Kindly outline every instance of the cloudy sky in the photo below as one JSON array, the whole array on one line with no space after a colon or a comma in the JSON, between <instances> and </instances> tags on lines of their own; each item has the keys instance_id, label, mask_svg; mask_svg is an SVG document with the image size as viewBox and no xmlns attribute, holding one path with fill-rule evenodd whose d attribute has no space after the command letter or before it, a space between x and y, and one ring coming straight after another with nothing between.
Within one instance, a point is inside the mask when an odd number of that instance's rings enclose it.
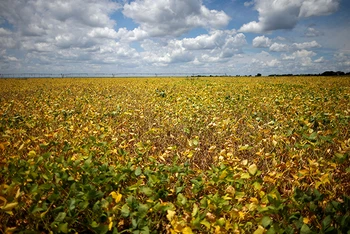
<instances>
[{"instance_id":1,"label":"cloudy sky","mask_svg":"<svg viewBox=\"0 0 350 234\"><path fill-rule=\"evenodd\" d=\"M0 0L0 73L68 73L73 72L138 73L224 73L232 75L286 73L319 73L329 70L350 72L350 1L344 0L125 0Z\"/></svg>"}]
</instances>

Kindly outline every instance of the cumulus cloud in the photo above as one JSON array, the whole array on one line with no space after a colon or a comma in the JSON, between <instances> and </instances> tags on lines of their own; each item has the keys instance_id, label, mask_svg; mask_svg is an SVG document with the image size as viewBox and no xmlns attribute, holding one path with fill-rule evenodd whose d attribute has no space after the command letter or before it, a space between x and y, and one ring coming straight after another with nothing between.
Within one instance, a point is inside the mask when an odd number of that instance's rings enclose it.
<instances>
[{"instance_id":1,"label":"cumulus cloud","mask_svg":"<svg viewBox=\"0 0 350 234\"><path fill-rule=\"evenodd\" d=\"M260 48L265 48L270 46L272 42L268 37L263 36L259 36L254 38L252 43L253 45L253 47Z\"/></svg>"},{"instance_id":2,"label":"cumulus cloud","mask_svg":"<svg viewBox=\"0 0 350 234\"><path fill-rule=\"evenodd\" d=\"M194 38L185 38L181 40L178 40L179 42L185 49L190 50L206 50L210 49L211 50L217 48L233 48L233 47L237 48L247 44L244 34L240 33L238 34L233 30L234 31L224 30L226 31L220 30L214 30L216 31L212 31L208 34L206 34L200 35Z\"/></svg>"},{"instance_id":3,"label":"cumulus cloud","mask_svg":"<svg viewBox=\"0 0 350 234\"><path fill-rule=\"evenodd\" d=\"M349 72L350 60L350 54L347 50L347 52L339 52L335 53L334 57L337 62L339 63L338 65L342 66L348 70Z\"/></svg>"},{"instance_id":4,"label":"cumulus cloud","mask_svg":"<svg viewBox=\"0 0 350 234\"><path fill-rule=\"evenodd\" d=\"M141 52L142 58L145 63L160 66L167 66L171 63L176 63L193 61L194 57L192 53L183 48L180 42L175 40L170 41L166 45L162 45L162 42L159 42L148 39L146 39L141 43L141 47L146 51Z\"/></svg>"},{"instance_id":5,"label":"cumulus cloud","mask_svg":"<svg viewBox=\"0 0 350 234\"><path fill-rule=\"evenodd\" d=\"M0 36L6 36L11 35L11 32L10 31L3 28L0 28Z\"/></svg>"},{"instance_id":6,"label":"cumulus cloud","mask_svg":"<svg viewBox=\"0 0 350 234\"><path fill-rule=\"evenodd\" d=\"M319 31L316 29L312 27L308 27L310 28L307 28L304 34L307 37L315 37L324 35L324 33Z\"/></svg>"},{"instance_id":7,"label":"cumulus cloud","mask_svg":"<svg viewBox=\"0 0 350 234\"><path fill-rule=\"evenodd\" d=\"M304 49L302 50L298 50L294 52L290 55L283 54L282 57L283 60L293 60L297 58L308 58L312 57L316 55L316 53L312 51L309 51Z\"/></svg>"},{"instance_id":8,"label":"cumulus cloud","mask_svg":"<svg viewBox=\"0 0 350 234\"><path fill-rule=\"evenodd\" d=\"M0 14L3 19L12 26L11 31L8 29L0 28L0 48L11 49L16 49L25 55L25 61L29 67L39 62L43 64L49 64L56 60L55 65L73 60L83 62L98 56L101 49L107 46L114 48L119 48L114 42L118 35L114 29L116 22L109 16L123 6L114 1L106 0L77 0L73 1L59 0L55 1L35 0L28 1L22 0L2 0L0 3ZM111 49L114 57L123 56L117 50Z\"/></svg>"},{"instance_id":9,"label":"cumulus cloud","mask_svg":"<svg viewBox=\"0 0 350 234\"><path fill-rule=\"evenodd\" d=\"M324 57L322 55L321 57L313 61L316 63L324 63L325 61Z\"/></svg>"},{"instance_id":10,"label":"cumulus cloud","mask_svg":"<svg viewBox=\"0 0 350 234\"><path fill-rule=\"evenodd\" d=\"M254 0L254 6L259 14L259 21L253 21L243 25L239 31L244 32L248 32L259 33L271 31L281 29L290 29L294 28L300 19L308 17L326 15L330 14L338 10L340 0L293 0L295 1L285 0L274 1L268 0Z\"/></svg>"},{"instance_id":11,"label":"cumulus cloud","mask_svg":"<svg viewBox=\"0 0 350 234\"><path fill-rule=\"evenodd\" d=\"M152 64L165 66L171 63L176 63L191 62L196 65L208 62L217 62L231 57L241 52L241 47L247 44L246 39L244 34L240 33L237 34L235 30L213 30L207 34L203 34L193 38L173 39L167 41L146 39L141 42L141 47L145 50L141 54L144 61Z\"/></svg>"},{"instance_id":12,"label":"cumulus cloud","mask_svg":"<svg viewBox=\"0 0 350 234\"><path fill-rule=\"evenodd\" d=\"M246 1L248 2L244 2L244 6L248 7L254 5L254 1Z\"/></svg>"},{"instance_id":13,"label":"cumulus cloud","mask_svg":"<svg viewBox=\"0 0 350 234\"><path fill-rule=\"evenodd\" d=\"M276 59L273 59L273 60L266 62L267 66L271 67L275 67L279 65L281 62Z\"/></svg>"},{"instance_id":14,"label":"cumulus cloud","mask_svg":"<svg viewBox=\"0 0 350 234\"><path fill-rule=\"evenodd\" d=\"M300 50L305 49L317 48L321 47L321 45L315 41L310 41L312 42L297 43L293 43L293 45L295 48Z\"/></svg>"},{"instance_id":15,"label":"cumulus cloud","mask_svg":"<svg viewBox=\"0 0 350 234\"><path fill-rule=\"evenodd\" d=\"M97 28L93 28L88 34L89 37L96 38L106 38L113 39L117 38L118 34L117 33L114 29L106 27L101 27Z\"/></svg>"},{"instance_id":16,"label":"cumulus cloud","mask_svg":"<svg viewBox=\"0 0 350 234\"><path fill-rule=\"evenodd\" d=\"M274 52L278 52L287 51L289 50L289 46L286 44L276 43L276 42L272 44L269 48L270 51Z\"/></svg>"},{"instance_id":17,"label":"cumulus cloud","mask_svg":"<svg viewBox=\"0 0 350 234\"><path fill-rule=\"evenodd\" d=\"M34 51L41 52L53 51L59 49L82 48L80 49L91 48L102 43L101 38L116 38L116 33L113 28L116 23L108 16L121 7L118 3L105 0L98 1L92 0L85 0L68 1L62 0L54 1L36 0L30 1L16 0L4 0L0 2L0 13L9 23L13 25L14 31L11 39L16 41L20 47L28 52ZM0 30L2 34L8 34L8 31ZM13 43L7 42L8 47L11 47Z\"/></svg>"},{"instance_id":18,"label":"cumulus cloud","mask_svg":"<svg viewBox=\"0 0 350 234\"><path fill-rule=\"evenodd\" d=\"M310 51L303 49L304 50L299 50L293 53L292 56L301 58L306 57L312 57L316 55L316 53L312 51Z\"/></svg>"},{"instance_id":19,"label":"cumulus cloud","mask_svg":"<svg viewBox=\"0 0 350 234\"><path fill-rule=\"evenodd\" d=\"M125 4L124 7L123 14L131 19L135 22L140 25L138 30L142 31L152 37L158 37L168 35L178 36L189 31L194 28L201 27L215 29L221 28L227 25L230 20L230 17L222 11L210 10L199 1L197 0L170 0L166 1L160 0L138 0Z\"/></svg>"}]
</instances>

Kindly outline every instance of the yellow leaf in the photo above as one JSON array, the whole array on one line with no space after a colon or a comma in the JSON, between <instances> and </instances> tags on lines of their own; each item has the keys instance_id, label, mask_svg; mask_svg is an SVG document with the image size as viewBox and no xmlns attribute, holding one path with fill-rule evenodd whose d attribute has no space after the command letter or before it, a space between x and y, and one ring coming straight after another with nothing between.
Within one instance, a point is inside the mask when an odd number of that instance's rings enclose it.
<instances>
[{"instance_id":1,"label":"yellow leaf","mask_svg":"<svg viewBox=\"0 0 350 234\"><path fill-rule=\"evenodd\" d=\"M118 193L113 191L113 192L110 193L110 194L113 198L115 201L115 203L119 203L121 201L122 195L123 194Z\"/></svg>"},{"instance_id":2,"label":"yellow leaf","mask_svg":"<svg viewBox=\"0 0 350 234\"><path fill-rule=\"evenodd\" d=\"M15 198L17 199L20 195L20 187L17 191Z\"/></svg>"},{"instance_id":3,"label":"yellow leaf","mask_svg":"<svg viewBox=\"0 0 350 234\"><path fill-rule=\"evenodd\" d=\"M9 211L16 207L18 204L18 202L14 202L12 203L6 204L5 206L1 207L2 210Z\"/></svg>"},{"instance_id":4,"label":"yellow leaf","mask_svg":"<svg viewBox=\"0 0 350 234\"><path fill-rule=\"evenodd\" d=\"M250 201L255 204L258 204L259 202L257 198L256 197L252 197L251 199L250 197Z\"/></svg>"},{"instance_id":5,"label":"yellow leaf","mask_svg":"<svg viewBox=\"0 0 350 234\"><path fill-rule=\"evenodd\" d=\"M249 166L248 171L251 175L255 175L258 169L256 165L257 164L253 164Z\"/></svg>"},{"instance_id":6,"label":"yellow leaf","mask_svg":"<svg viewBox=\"0 0 350 234\"><path fill-rule=\"evenodd\" d=\"M5 198L1 196L0 195L0 200L2 200L5 204L7 202L6 198Z\"/></svg>"},{"instance_id":7,"label":"yellow leaf","mask_svg":"<svg viewBox=\"0 0 350 234\"><path fill-rule=\"evenodd\" d=\"M227 175L228 174L226 170L222 172L219 178L220 179L224 179Z\"/></svg>"},{"instance_id":8,"label":"yellow leaf","mask_svg":"<svg viewBox=\"0 0 350 234\"><path fill-rule=\"evenodd\" d=\"M192 217L195 217L198 212L198 205L196 204L193 205L193 209L192 214L191 212Z\"/></svg>"},{"instance_id":9,"label":"yellow leaf","mask_svg":"<svg viewBox=\"0 0 350 234\"><path fill-rule=\"evenodd\" d=\"M172 221L176 213L176 211L168 210L167 211L168 214L166 216L169 221Z\"/></svg>"},{"instance_id":10,"label":"yellow leaf","mask_svg":"<svg viewBox=\"0 0 350 234\"><path fill-rule=\"evenodd\" d=\"M203 220L199 223L205 226L209 229L210 229L210 225L211 226L209 222L208 221L204 219L205 220Z\"/></svg>"},{"instance_id":11,"label":"yellow leaf","mask_svg":"<svg viewBox=\"0 0 350 234\"><path fill-rule=\"evenodd\" d=\"M36 156L36 152L34 151L30 151L28 154L29 157L35 157Z\"/></svg>"},{"instance_id":12,"label":"yellow leaf","mask_svg":"<svg viewBox=\"0 0 350 234\"><path fill-rule=\"evenodd\" d=\"M10 234L14 233L16 231L17 227L10 227L6 228L6 229L5 233Z\"/></svg>"},{"instance_id":13,"label":"yellow leaf","mask_svg":"<svg viewBox=\"0 0 350 234\"><path fill-rule=\"evenodd\" d=\"M275 147L277 145L277 141L273 140L272 143Z\"/></svg>"},{"instance_id":14,"label":"yellow leaf","mask_svg":"<svg viewBox=\"0 0 350 234\"><path fill-rule=\"evenodd\" d=\"M182 231L183 234L193 234L192 229L189 227L185 227Z\"/></svg>"},{"instance_id":15,"label":"yellow leaf","mask_svg":"<svg viewBox=\"0 0 350 234\"><path fill-rule=\"evenodd\" d=\"M329 179L329 175L328 174L324 174L320 179L320 182L321 180L322 184L325 184L330 183Z\"/></svg>"},{"instance_id":16,"label":"yellow leaf","mask_svg":"<svg viewBox=\"0 0 350 234\"><path fill-rule=\"evenodd\" d=\"M221 228L220 226L215 226L215 231L214 232L215 234L219 234L222 233Z\"/></svg>"},{"instance_id":17,"label":"yellow leaf","mask_svg":"<svg viewBox=\"0 0 350 234\"><path fill-rule=\"evenodd\" d=\"M257 230L255 230L253 234L263 234L265 230L264 227L263 227L260 225L259 225Z\"/></svg>"},{"instance_id":18,"label":"yellow leaf","mask_svg":"<svg viewBox=\"0 0 350 234\"><path fill-rule=\"evenodd\" d=\"M113 224L112 217L109 217L108 219L109 221L109 223L108 228L110 232L113 226Z\"/></svg>"}]
</instances>

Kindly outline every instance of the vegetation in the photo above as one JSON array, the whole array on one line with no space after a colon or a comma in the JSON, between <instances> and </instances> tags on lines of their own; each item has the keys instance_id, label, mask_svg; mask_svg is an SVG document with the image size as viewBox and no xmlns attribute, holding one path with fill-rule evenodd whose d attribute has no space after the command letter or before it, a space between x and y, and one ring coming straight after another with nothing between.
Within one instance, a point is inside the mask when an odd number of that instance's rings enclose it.
<instances>
[{"instance_id":1,"label":"vegetation","mask_svg":"<svg viewBox=\"0 0 350 234\"><path fill-rule=\"evenodd\" d=\"M81 233L269 233L350 233L350 165L349 161L350 143L350 78L323 77L270 78L130 79L54 79L0 80L0 228L3 233L21 232L26 233Z\"/></svg>"}]
</instances>

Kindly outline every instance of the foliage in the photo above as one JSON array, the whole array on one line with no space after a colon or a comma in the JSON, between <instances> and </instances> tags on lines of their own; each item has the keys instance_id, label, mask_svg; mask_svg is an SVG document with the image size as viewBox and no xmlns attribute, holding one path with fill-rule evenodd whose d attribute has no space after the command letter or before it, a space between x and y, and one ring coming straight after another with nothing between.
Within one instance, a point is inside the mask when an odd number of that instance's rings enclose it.
<instances>
[{"instance_id":1,"label":"foliage","mask_svg":"<svg viewBox=\"0 0 350 234\"><path fill-rule=\"evenodd\" d=\"M350 143L349 127L350 113L350 78L295 77L282 79L264 78L202 78L197 80L152 78L142 79L56 79L0 80L0 226L3 233L21 232L40 233L44 232L65 233L81 232L90 233L315 233L350 233L350 165L349 161Z\"/></svg>"}]
</instances>

